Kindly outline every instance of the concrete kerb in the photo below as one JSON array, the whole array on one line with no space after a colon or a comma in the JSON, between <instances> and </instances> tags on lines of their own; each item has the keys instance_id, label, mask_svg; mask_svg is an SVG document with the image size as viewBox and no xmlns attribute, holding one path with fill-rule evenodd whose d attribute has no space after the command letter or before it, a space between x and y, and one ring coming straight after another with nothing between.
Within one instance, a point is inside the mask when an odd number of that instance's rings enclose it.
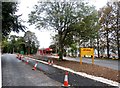
<instances>
[{"instance_id":1,"label":"concrete kerb","mask_svg":"<svg viewBox=\"0 0 120 88\"><path fill-rule=\"evenodd\" d=\"M81 72L77 72L69 68L67 68L53 64L52 66L62 70L68 71L81 76L94 80L100 82L113 86L117 86L117 88L120 84L120 83L119 83L115 81L111 80L101 77L99 77L91 75ZM31 58L29 59L31 59L39 62L45 64L49 65L48 62L42 61L43 60L38 60ZM120 88L120 87L119 86L119 88Z\"/></svg>"}]
</instances>

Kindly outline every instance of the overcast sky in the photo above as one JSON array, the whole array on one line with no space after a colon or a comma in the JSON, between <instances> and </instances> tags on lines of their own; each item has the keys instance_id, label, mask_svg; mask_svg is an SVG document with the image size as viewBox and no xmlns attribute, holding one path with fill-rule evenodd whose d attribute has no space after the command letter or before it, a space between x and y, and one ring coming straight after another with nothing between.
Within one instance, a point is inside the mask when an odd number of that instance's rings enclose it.
<instances>
[{"instance_id":1,"label":"overcast sky","mask_svg":"<svg viewBox=\"0 0 120 88\"><path fill-rule=\"evenodd\" d=\"M45 48L49 47L49 46L51 43L52 42L51 35L54 35L54 33L49 31L41 31L34 28L36 27L32 26L29 26L28 23L25 23L23 24L29 28L25 31L29 30L33 32L34 32L37 37L39 42L40 42L40 48ZM25 21L29 20L28 19L28 14L33 10L33 6L37 3L38 0L19 0L20 4L19 5L19 11L15 14L22 14L21 18ZM107 0L89 0L90 2L90 4L94 4L96 7L96 9L98 9L102 7L106 4ZM10 34L15 34L21 36L25 35L23 34L25 33L21 32L18 34L17 34L13 32Z\"/></svg>"}]
</instances>

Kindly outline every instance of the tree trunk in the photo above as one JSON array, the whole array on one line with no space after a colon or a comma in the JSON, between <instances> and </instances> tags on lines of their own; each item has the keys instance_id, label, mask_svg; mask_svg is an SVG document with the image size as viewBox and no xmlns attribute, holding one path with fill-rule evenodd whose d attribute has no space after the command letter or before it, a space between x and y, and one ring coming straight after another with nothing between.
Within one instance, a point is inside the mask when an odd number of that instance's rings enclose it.
<instances>
[{"instance_id":1,"label":"tree trunk","mask_svg":"<svg viewBox=\"0 0 120 88\"><path fill-rule=\"evenodd\" d=\"M28 44L29 42L28 49L28 54L32 54L29 52L31 51L30 47L31 41L29 39Z\"/></svg>"},{"instance_id":2,"label":"tree trunk","mask_svg":"<svg viewBox=\"0 0 120 88\"><path fill-rule=\"evenodd\" d=\"M57 44L56 47L55 52L58 53L57 50Z\"/></svg>"},{"instance_id":3,"label":"tree trunk","mask_svg":"<svg viewBox=\"0 0 120 88\"><path fill-rule=\"evenodd\" d=\"M117 31L117 45L118 55L118 59L120 59L120 46L119 37L119 33L118 32L120 31Z\"/></svg>"},{"instance_id":4,"label":"tree trunk","mask_svg":"<svg viewBox=\"0 0 120 88\"><path fill-rule=\"evenodd\" d=\"M13 55L14 53L14 46L13 48Z\"/></svg>"},{"instance_id":5,"label":"tree trunk","mask_svg":"<svg viewBox=\"0 0 120 88\"><path fill-rule=\"evenodd\" d=\"M108 35L109 37L108 30L106 30L107 34L107 58L110 58L109 49L109 40Z\"/></svg>"},{"instance_id":6,"label":"tree trunk","mask_svg":"<svg viewBox=\"0 0 120 88\"><path fill-rule=\"evenodd\" d=\"M28 47L28 54L30 54L30 47Z\"/></svg>"},{"instance_id":7,"label":"tree trunk","mask_svg":"<svg viewBox=\"0 0 120 88\"><path fill-rule=\"evenodd\" d=\"M99 37L97 37L97 45L98 57L99 59L100 55L99 44Z\"/></svg>"},{"instance_id":8,"label":"tree trunk","mask_svg":"<svg viewBox=\"0 0 120 88\"><path fill-rule=\"evenodd\" d=\"M119 9L117 9L117 33L116 31L117 35L117 45L118 55L118 59L120 59L120 44L119 37L120 39L119 30L120 30L119 27L119 16L118 18L119 14Z\"/></svg>"},{"instance_id":9,"label":"tree trunk","mask_svg":"<svg viewBox=\"0 0 120 88\"><path fill-rule=\"evenodd\" d=\"M58 32L59 36L59 60L63 60L63 49L62 36L62 32L60 31Z\"/></svg>"}]
</instances>

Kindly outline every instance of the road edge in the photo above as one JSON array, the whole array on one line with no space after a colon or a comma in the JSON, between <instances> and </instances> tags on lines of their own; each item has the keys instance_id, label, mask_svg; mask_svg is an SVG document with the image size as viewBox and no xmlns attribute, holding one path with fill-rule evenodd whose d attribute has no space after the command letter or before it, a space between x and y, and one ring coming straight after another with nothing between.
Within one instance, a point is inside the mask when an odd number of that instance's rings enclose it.
<instances>
[{"instance_id":1,"label":"road edge","mask_svg":"<svg viewBox=\"0 0 120 88\"><path fill-rule=\"evenodd\" d=\"M67 68L53 64L54 65L50 65L52 66L57 68L60 69L71 72L78 75L91 79L97 81L107 84L113 86L117 86L118 87L120 88L119 86L120 84L120 83L115 81L111 80L101 77L99 77L87 74L87 73L82 72L78 72L73 70L69 68ZM47 62L40 60L34 59L29 57L25 57L39 62L40 62L44 64L45 64L49 65L48 62Z\"/></svg>"}]
</instances>

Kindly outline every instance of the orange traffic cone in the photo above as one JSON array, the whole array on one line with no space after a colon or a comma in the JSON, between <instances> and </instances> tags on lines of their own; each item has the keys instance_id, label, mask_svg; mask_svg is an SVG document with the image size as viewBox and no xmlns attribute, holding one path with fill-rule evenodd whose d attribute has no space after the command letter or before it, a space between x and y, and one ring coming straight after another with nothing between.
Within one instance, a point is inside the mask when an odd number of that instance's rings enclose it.
<instances>
[{"instance_id":1,"label":"orange traffic cone","mask_svg":"<svg viewBox=\"0 0 120 88\"><path fill-rule=\"evenodd\" d=\"M21 55L19 55L19 60L21 60Z\"/></svg>"},{"instance_id":2,"label":"orange traffic cone","mask_svg":"<svg viewBox=\"0 0 120 88\"><path fill-rule=\"evenodd\" d=\"M27 58L26 64L28 64L29 60Z\"/></svg>"},{"instance_id":3,"label":"orange traffic cone","mask_svg":"<svg viewBox=\"0 0 120 88\"><path fill-rule=\"evenodd\" d=\"M21 58L23 58L23 55L21 55Z\"/></svg>"},{"instance_id":4,"label":"orange traffic cone","mask_svg":"<svg viewBox=\"0 0 120 88\"><path fill-rule=\"evenodd\" d=\"M56 54L56 57L58 57L58 54Z\"/></svg>"},{"instance_id":5,"label":"orange traffic cone","mask_svg":"<svg viewBox=\"0 0 120 88\"><path fill-rule=\"evenodd\" d=\"M21 59L24 63L24 58L23 60L24 56L22 55L21 54Z\"/></svg>"},{"instance_id":6,"label":"orange traffic cone","mask_svg":"<svg viewBox=\"0 0 120 88\"><path fill-rule=\"evenodd\" d=\"M65 75L64 82L63 86L65 87L69 87L70 85L68 83L68 72L66 72Z\"/></svg>"},{"instance_id":7,"label":"orange traffic cone","mask_svg":"<svg viewBox=\"0 0 120 88\"><path fill-rule=\"evenodd\" d=\"M36 63L32 69L32 70L36 70L36 69L38 62L36 62Z\"/></svg>"},{"instance_id":8,"label":"orange traffic cone","mask_svg":"<svg viewBox=\"0 0 120 88\"><path fill-rule=\"evenodd\" d=\"M19 54L17 54L16 58L19 58Z\"/></svg>"},{"instance_id":9,"label":"orange traffic cone","mask_svg":"<svg viewBox=\"0 0 120 88\"><path fill-rule=\"evenodd\" d=\"M19 59L19 53L17 56L17 59Z\"/></svg>"},{"instance_id":10,"label":"orange traffic cone","mask_svg":"<svg viewBox=\"0 0 120 88\"><path fill-rule=\"evenodd\" d=\"M53 59L51 62L51 65L53 65Z\"/></svg>"},{"instance_id":11,"label":"orange traffic cone","mask_svg":"<svg viewBox=\"0 0 120 88\"><path fill-rule=\"evenodd\" d=\"M48 64L50 65L50 60L48 60Z\"/></svg>"}]
</instances>

